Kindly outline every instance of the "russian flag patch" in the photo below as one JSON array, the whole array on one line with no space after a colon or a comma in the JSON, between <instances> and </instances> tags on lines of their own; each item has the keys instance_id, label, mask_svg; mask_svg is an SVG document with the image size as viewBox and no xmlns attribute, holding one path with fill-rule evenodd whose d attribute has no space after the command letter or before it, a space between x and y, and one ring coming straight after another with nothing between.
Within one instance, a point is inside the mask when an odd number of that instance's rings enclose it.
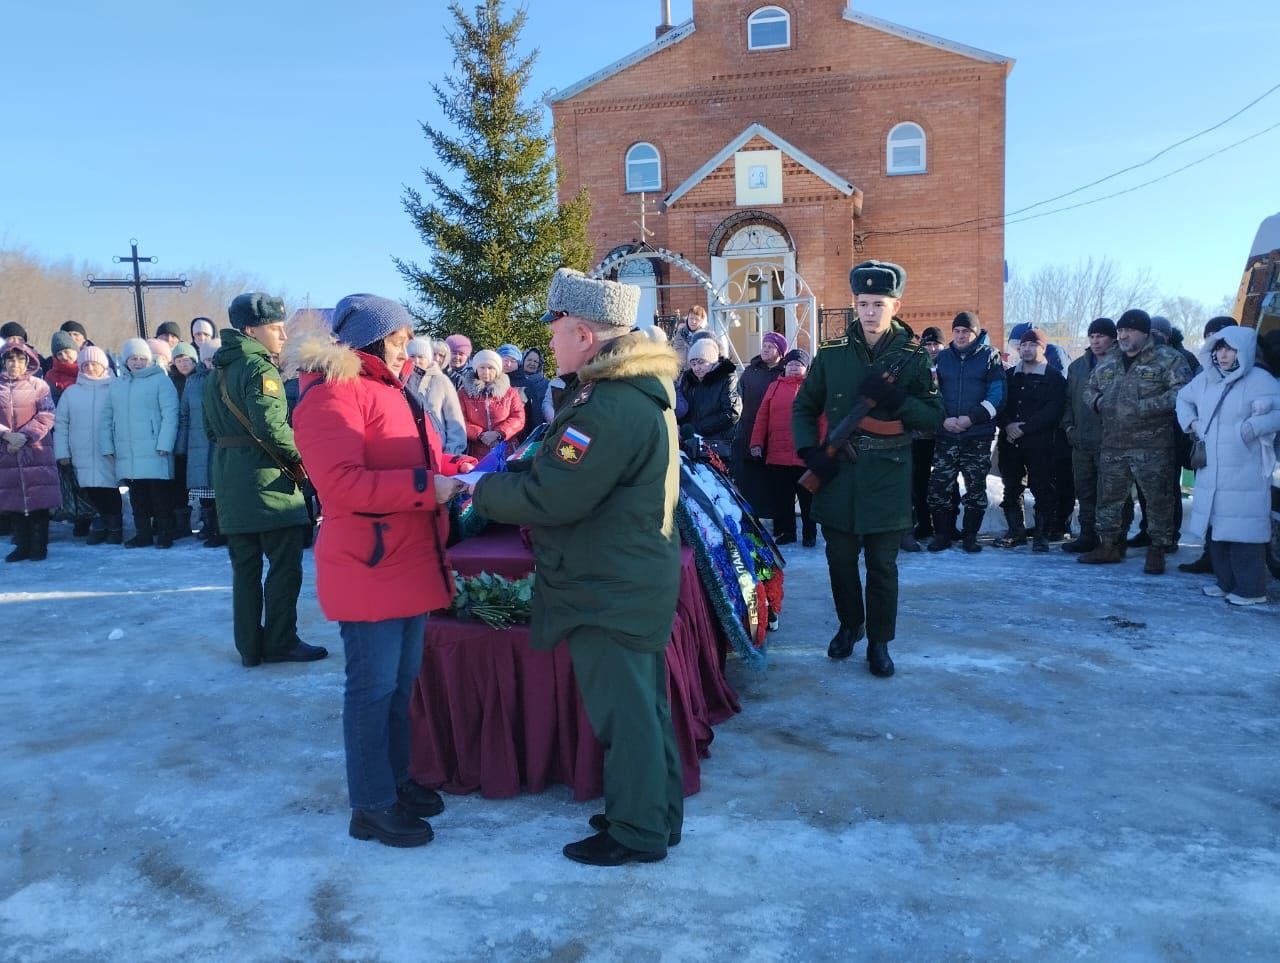
<instances>
[{"instance_id":1,"label":"russian flag patch","mask_svg":"<svg viewBox=\"0 0 1280 963\"><path fill-rule=\"evenodd\" d=\"M569 425L564 431L555 449L556 456L566 463L573 464L579 463L585 455L591 443L591 437Z\"/></svg>"}]
</instances>

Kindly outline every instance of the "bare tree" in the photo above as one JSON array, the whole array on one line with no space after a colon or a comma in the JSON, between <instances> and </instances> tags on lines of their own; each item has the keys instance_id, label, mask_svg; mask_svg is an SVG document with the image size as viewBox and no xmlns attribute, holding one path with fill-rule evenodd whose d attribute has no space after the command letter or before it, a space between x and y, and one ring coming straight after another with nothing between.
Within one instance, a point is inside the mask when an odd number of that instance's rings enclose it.
<instances>
[{"instance_id":1,"label":"bare tree","mask_svg":"<svg viewBox=\"0 0 1280 963\"><path fill-rule=\"evenodd\" d=\"M1045 265L1029 276L1024 277L1011 266L1005 301L1006 328L1025 322L1030 322L1045 330L1051 339L1066 346L1084 343L1089 323L1097 317L1114 317L1131 307L1148 307L1160 302L1160 294L1149 269L1144 267L1128 273L1107 256L1097 260L1090 257L1072 265Z\"/></svg>"}]
</instances>

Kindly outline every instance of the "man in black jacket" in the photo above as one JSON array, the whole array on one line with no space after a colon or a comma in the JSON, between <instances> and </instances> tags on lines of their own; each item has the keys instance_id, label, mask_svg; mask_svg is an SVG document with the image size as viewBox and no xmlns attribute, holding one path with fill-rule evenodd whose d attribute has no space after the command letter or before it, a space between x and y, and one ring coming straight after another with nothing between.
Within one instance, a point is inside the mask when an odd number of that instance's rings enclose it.
<instances>
[{"instance_id":1,"label":"man in black jacket","mask_svg":"<svg viewBox=\"0 0 1280 963\"><path fill-rule=\"evenodd\" d=\"M1049 551L1048 532L1055 509L1056 497L1054 478L1055 440L1066 396L1066 381L1063 375L1048 365L1045 355L1047 340L1042 330L1030 328L1022 334L1019 346L1020 364L1010 371L1008 382L1008 400L1000 416L999 464L1005 491L1002 504L1009 526L1008 534L996 543L1007 548L1026 543L1022 479L1025 473L1035 502L1036 529L1033 544L1033 552Z\"/></svg>"}]
</instances>

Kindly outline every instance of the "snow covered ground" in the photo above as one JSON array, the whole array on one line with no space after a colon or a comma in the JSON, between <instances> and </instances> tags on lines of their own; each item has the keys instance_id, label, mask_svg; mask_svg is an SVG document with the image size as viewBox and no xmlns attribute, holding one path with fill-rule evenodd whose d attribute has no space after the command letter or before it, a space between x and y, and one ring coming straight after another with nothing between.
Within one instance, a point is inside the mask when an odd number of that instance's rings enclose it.
<instances>
[{"instance_id":1,"label":"snow covered ground","mask_svg":"<svg viewBox=\"0 0 1280 963\"><path fill-rule=\"evenodd\" d=\"M432 845L404 852L348 839L340 723L342 647L315 605L310 562L301 608L302 637L335 650L325 663L242 669L230 640L228 560L187 540L169 552L78 545L57 525L49 561L4 566L0 595L0 700L5 718L0 795L0 958L8 960L864 960L920 959L1273 960L1280 956L1280 742L1277 603L1242 611L1202 596L1200 576L1144 577L1139 556L1119 566L1083 567L1060 551L1034 557L1027 549L904 555L895 678L869 676L861 653L839 665L824 658L833 627L821 547L790 552L787 601L766 674L729 663L744 712L718 729L699 794L689 800L683 842L664 863L606 871L567 862L559 847L584 835L596 804L576 804L563 788L506 801L449 796Z\"/></svg>"}]
</instances>

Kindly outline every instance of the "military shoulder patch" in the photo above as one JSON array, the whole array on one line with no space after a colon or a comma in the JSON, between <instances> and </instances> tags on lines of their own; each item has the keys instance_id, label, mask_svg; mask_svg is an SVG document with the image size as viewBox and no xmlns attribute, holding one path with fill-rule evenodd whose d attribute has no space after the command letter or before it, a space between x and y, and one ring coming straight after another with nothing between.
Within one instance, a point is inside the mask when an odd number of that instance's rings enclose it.
<instances>
[{"instance_id":1,"label":"military shoulder patch","mask_svg":"<svg viewBox=\"0 0 1280 963\"><path fill-rule=\"evenodd\" d=\"M835 347L842 347L848 345L848 336L827 340L820 343L819 349Z\"/></svg>"},{"instance_id":2,"label":"military shoulder patch","mask_svg":"<svg viewBox=\"0 0 1280 963\"><path fill-rule=\"evenodd\" d=\"M264 375L261 382L263 394L272 397L280 397L282 389L280 381L277 377L270 375Z\"/></svg>"},{"instance_id":3,"label":"military shoulder patch","mask_svg":"<svg viewBox=\"0 0 1280 963\"><path fill-rule=\"evenodd\" d=\"M571 404L575 407L583 405L590 399L595 388L595 382L588 382L580 387L575 394Z\"/></svg>"},{"instance_id":4,"label":"military shoulder patch","mask_svg":"<svg viewBox=\"0 0 1280 963\"><path fill-rule=\"evenodd\" d=\"M576 464L580 462L587 452L592 441L590 436L569 425L564 431L554 450L555 457L569 464Z\"/></svg>"}]
</instances>

